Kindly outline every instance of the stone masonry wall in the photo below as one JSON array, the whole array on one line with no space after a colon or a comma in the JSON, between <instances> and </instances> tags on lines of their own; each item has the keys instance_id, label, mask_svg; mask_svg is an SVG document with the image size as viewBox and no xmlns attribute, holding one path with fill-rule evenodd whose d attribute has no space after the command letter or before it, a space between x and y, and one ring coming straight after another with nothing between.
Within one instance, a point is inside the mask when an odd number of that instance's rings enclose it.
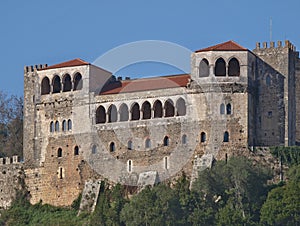
<instances>
[{"instance_id":1,"label":"stone masonry wall","mask_svg":"<svg viewBox=\"0 0 300 226\"><path fill-rule=\"evenodd\" d=\"M22 164L18 162L18 157L16 156L12 156L14 157L0 158L0 210L8 208L16 197L16 192L24 188L24 175L23 166Z\"/></svg>"}]
</instances>

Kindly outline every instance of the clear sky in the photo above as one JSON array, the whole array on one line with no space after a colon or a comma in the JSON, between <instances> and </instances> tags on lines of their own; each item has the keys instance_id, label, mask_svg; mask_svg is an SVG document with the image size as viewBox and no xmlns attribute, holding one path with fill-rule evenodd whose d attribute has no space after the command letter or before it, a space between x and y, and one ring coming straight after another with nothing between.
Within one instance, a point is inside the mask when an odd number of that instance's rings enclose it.
<instances>
[{"instance_id":1,"label":"clear sky","mask_svg":"<svg viewBox=\"0 0 300 226\"><path fill-rule=\"evenodd\" d=\"M167 0L153 1L132 0L121 1L87 0L64 0L38 0L3 0L0 4L0 25L1 29L0 56L1 75L0 89L10 94L23 95L23 65L45 64L49 65L77 58L91 62L109 50L123 44L143 40L161 40L176 43L193 51L202 48L230 40L234 40L250 50L254 48L256 42L270 41L270 18L272 18L272 37L273 41L288 39L300 49L300 33L299 20L300 0L287 0L283 1L273 0L197 0L191 1ZM142 67L130 67L122 72L126 74L142 74L147 76L172 73L168 67L157 67L149 64Z\"/></svg>"}]
</instances>

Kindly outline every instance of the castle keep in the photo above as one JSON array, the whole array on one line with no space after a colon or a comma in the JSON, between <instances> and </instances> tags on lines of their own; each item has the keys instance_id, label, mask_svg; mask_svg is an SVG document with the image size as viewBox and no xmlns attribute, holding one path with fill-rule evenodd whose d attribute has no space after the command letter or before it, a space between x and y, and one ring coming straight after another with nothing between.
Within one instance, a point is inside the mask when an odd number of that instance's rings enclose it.
<instances>
[{"instance_id":1,"label":"castle keep","mask_svg":"<svg viewBox=\"0 0 300 226\"><path fill-rule=\"evenodd\" d=\"M300 99L300 62L298 53L295 48L289 41L274 43L257 43L256 48L251 51L232 41L223 43L196 51L191 55L191 73L150 78L132 79L115 78L110 72L79 59L50 66L44 65L28 66L24 68L24 157L25 181L31 196L31 203L41 202L56 205L70 205L84 189L84 185L87 180L108 178L110 182L138 186L159 182L174 177L183 171L191 177L207 160L221 159L251 151L256 146L297 145L300 141L300 117L299 113Z\"/></svg>"}]
</instances>

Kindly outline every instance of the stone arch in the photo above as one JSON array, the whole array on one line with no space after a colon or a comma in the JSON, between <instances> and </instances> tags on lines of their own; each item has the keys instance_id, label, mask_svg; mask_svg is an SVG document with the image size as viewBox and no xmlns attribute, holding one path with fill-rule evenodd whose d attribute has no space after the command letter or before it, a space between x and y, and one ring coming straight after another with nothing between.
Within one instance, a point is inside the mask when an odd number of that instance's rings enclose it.
<instances>
[{"instance_id":1,"label":"stone arch","mask_svg":"<svg viewBox=\"0 0 300 226\"><path fill-rule=\"evenodd\" d=\"M56 121L55 124L55 132L59 132L59 121Z\"/></svg>"},{"instance_id":2,"label":"stone arch","mask_svg":"<svg viewBox=\"0 0 300 226\"><path fill-rule=\"evenodd\" d=\"M62 125L62 131L64 131L64 133L67 129L67 124L66 120L63 120Z\"/></svg>"},{"instance_id":3,"label":"stone arch","mask_svg":"<svg viewBox=\"0 0 300 226\"><path fill-rule=\"evenodd\" d=\"M77 155L79 155L79 147L76 145L74 148L74 153L75 157Z\"/></svg>"},{"instance_id":4,"label":"stone arch","mask_svg":"<svg viewBox=\"0 0 300 226\"><path fill-rule=\"evenodd\" d=\"M116 122L118 117L117 116L117 109L115 105L113 103L108 109L108 122Z\"/></svg>"},{"instance_id":5,"label":"stone arch","mask_svg":"<svg viewBox=\"0 0 300 226\"><path fill-rule=\"evenodd\" d=\"M218 58L215 63L215 76L226 76L226 64L223 58Z\"/></svg>"},{"instance_id":6,"label":"stone arch","mask_svg":"<svg viewBox=\"0 0 300 226\"><path fill-rule=\"evenodd\" d=\"M166 100L164 107L165 109L165 117L173 117L175 112L174 104L172 100L170 99Z\"/></svg>"},{"instance_id":7,"label":"stone arch","mask_svg":"<svg viewBox=\"0 0 300 226\"><path fill-rule=\"evenodd\" d=\"M199 77L208 77L209 75L209 64L208 60L204 58L205 59L202 59L199 65Z\"/></svg>"},{"instance_id":8,"label":"stone arch","mask_svg":"<svg viewBox=\"0 0 300 226\"><path fill-rule=\"evenodd\" d=\"M225 105L223 102L220 106L220 113L221 115L225 114Z\"/></svg>"},{"instance_id":9,"label":"stone arch","mask_svg":"<svg viewBox=\"0 0 300 226\"><path fill-rule=\"evenodd\" d=\"M206 133L204 132L202 132L200 136L200 142L203 143L206 141Z\"/></svg>"},{"instance_id":10,"label":"stone arch","mask_svg":"<svg viewBox=\"0 0 300 226\"><path fill-rule=\"evenodd\" d=\"M101 105L97 108L96 113L96 124L105 123L106 121L106 112L105 108Z\"/></svg>"},{"instance_id":11,"label":"stone arch","mask_svg":"<svg viewBox=\"0 0 300 226\"><path fill-rule=\"evenodd\" d=\"M230 103L229 102L226 106L226 114L228 115L232 114L232 107Z\"/></svg>"},{"instance_id":12,"label":"stone arch","mask_svg":"<svg viewBox=\"0 0 300 226\"><path fill-rule=\"evenodd\" d=\"M57 153L57 157L62 157L62 148L58 148Z\"/></svg>"},{"instance_id":13,"label":"stone arch","mask_svg":"<svg viewBox=\"0 0 300 226\"><path fill-rule=\"evenodd\" d=\"M72 129L72 120L70 119L68 119L68 131L71 131Z\"/></svg>"},{"instance_id":14,"label":"stone arch","mask_svg":"<svg viewBox=\"0 0 300 226\"><path fill-rule=\"evenodd\" d=\"M67 75L64 75L63 80L63 92L66 92L71 91L72 87L72 83L71 76L69 74L65 74Z\"/></svg>"},{"instance_id":15,"label":"stone arch","mask_svg":"<svg viewBox=\"0 0 300 226\"><path fill-rule=\"evenodd\" d=\"M163 111L162 104L160 100L156 100L153 105L154 114L154 118L162 118L163 116Z\"/></svg>"},{"instance_id":16,"label":"stone arch","mask_svg":"<svg viewBox=\"0 0 300 226\"><path fill-rule=\"evenodd\" d=\"M110 152L114 152L116 148L115 145L114 141L113 143L112 141L109 146L109 148Z\"/></svg>"},{"instance_id":17,"label":"stone arch","mask_svg":"<svg viewBox=\"0 0 300 226\"><path fill-rule=\"evenodd\" d=\"M138 103L134 103L131 108L131 119L132 121L137 120L141 119L140 118L140 108Z\"/></svg>"},{"instance_id":18,"label":"stone arch","mask_svg":"<svg viewBox=\"0 0 300 226\"><path fill-rule=\"evenodd\" d=\"M163 140L163 145L165 146L169 146L169 137L167 136L165 136Z\"/></svg>"},{"instance_id":19,"label":"stone arch","mask_svg":"<svg viewBox=\"0 0 300 226\"><path fill-rule=\"evenodd\" d=\"M185 116L186 114L186 103L184 99L180 97L176 102L177 116Z\"/></svg>"},{"instance_id":20,"label":"stone arch","mask_svg":"<svg viewBox=\"0 0 300 226\"><path fill-rule=\"evenodd\" d=\"M93 144L92 147L92 154L96 154L97 152L97 145Z\"/></svg>"},{"instance_id":21,"label":"stone arch","mask_svg":"<svg viewBox=\"0 0 300 226\"><path fill-rule=\"evenodd\" d=\"M151 104L147 101L145 101L142 105L142 112L143 114L142 119L151 119Z\"/></svg>"},{"instance_id":22,"label":"stone arch","mask_svg":"<svg viewBox=\"0 0 300 226\"><path fill-rule=\"evenodd\" d=\"M55 129L54 127L54 123L52 120L50 123L50 128L49 129L50 133L53 133Z\"/></svg>"},{"instance_id":23,"label":"stone arch","mask_svg":"<svg viewBox=\"0 0 300 226\"><path fill-rule=\"evenodd\" d=\"M133 148L133 144L132 140L129 140L127 143L127 148L128 150L132 150Z\"/></svg>"},{"instance_id":24,"label":"stone arch","mask_svg":"<svg viewBox=\"0 0 300 226\"><path fill-rule=\"evenodd\" d=\"M233 58L229 61L228 66L228 75L231 76L239 76L240 74L240 65L239 61L235 58Z\"/></svg>"},{"instance_id":25,"label":"stone arch","mask_svg":"<svg viewBox=\"0 0 300 226\"><path fill-rule=\"evenodd\" d=\"M119 111L119 113L120 121L128 121L129 119L129 113L128 106L124 103L120 106Z\"/></svg>"},{"instance_id":26,"label":"stone arch","mask_svg":"<svg viewBox=\"0 0 300 226\"><path fill-rule=\"evenodd\" d=\"M229 133L230 132L226 131L225 130L223 138L223 142L229 142Z\"/></svg>"},{"instance_id":27,"label":"stone arch","mask_svg":"<svg viewBox=\"0 0 300 226\"><path fill-rule=\"evenodd\" d=\"M150 138L147 138L145 141L145 147L146 149L151 148L151 142Z\"/></svg>"},{"instance_id":28,"label":"stone arch","mask_svg":"<svg viewBox=\"0 0 300 226\"><path fill-rule=\"evenodd\" d=\"M53 92L51 93L60 93L61 89L61 80L59 76L57 75L55 75L52 80Z\"/></svg>"},{"instance_id":29,"label":"stone arch","mask_svg":"<svg viewBox=\"0 0 300 226\"><path fill-rule=\"evenodd\" d=\"M74 90L73 88L74 92L76 90L81 90L83 86L82 76L78 71L74 76Z\"/></svg>"},{"instance_id":30,"label":"stone arch","mask_svg":"<svg viewBox=\"0 0 300 226\"><path fill-rule=\"evenodd\" d=\"M41 95L51 94L50 93L50 81L48 77L44 77L42 80L41 85Z\"/></svg>"}]
</instances>

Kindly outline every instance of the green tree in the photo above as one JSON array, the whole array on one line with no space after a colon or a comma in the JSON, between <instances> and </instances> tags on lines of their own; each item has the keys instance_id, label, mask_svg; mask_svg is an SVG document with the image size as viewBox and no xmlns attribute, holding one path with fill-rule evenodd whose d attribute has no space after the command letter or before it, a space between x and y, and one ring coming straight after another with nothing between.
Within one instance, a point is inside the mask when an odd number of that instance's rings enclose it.
<instances>
[{"instance_id":1,"label":"green tree","mask_svg":"<svg viewBox=\"0 0 300 226\"><path fill-rule=\"evenodd\" d=\"M268 193L268 197L261 209L261 223L267 225L300 225L300 165L292 167L289 171L288 175L290 179L287 183L273 189Z\"/></svg>"},{"instance_id":2,"label":"green tree","mask_svg":"<svg viewBox=\"0 0 300 226\"><path fill-rule=\"evenodd\" d=\"M8 156L17 155L22 157L23 141L23 99L14 95L10 96L0 91L0 156Z\"/></svg>"},{"instance_id":3,"label":"green tree","mask_svg":"<svg viewBox=\"0 0 300 226\"><path fill-rule=\"evenodd\" d=\"M229 223L233 225L237 222L243 222L249 224L252 222L259 222L260 210L268 191L266 184L268 179L270 179L270 174L268 170L259 166L254 166L251 161L244 157L232 157L227 163L223 161L219 161L214 164L212 168L199 172L199 178L194 184L193 189L198 192L202 192L205 198L205 202L209 204L212 209L217 209L216 220L216 224L221 225L225 225ZM226 213L231 212L231 217Z\"/></svg>"},{"instance_id":4,"label":"green tree","mask_svg":"<svg viewBox=\"0 0 300 226\"><path fill-rule=\"evenodd\" d=\"M121 220L127 225L178 225L182 215L179 199L175 191L168 186L163 184L159 184L153 188L149 187L144 188L140 193L132 198L129 203L126 204L121 212Z\"/></svg>"}]
</instances>

